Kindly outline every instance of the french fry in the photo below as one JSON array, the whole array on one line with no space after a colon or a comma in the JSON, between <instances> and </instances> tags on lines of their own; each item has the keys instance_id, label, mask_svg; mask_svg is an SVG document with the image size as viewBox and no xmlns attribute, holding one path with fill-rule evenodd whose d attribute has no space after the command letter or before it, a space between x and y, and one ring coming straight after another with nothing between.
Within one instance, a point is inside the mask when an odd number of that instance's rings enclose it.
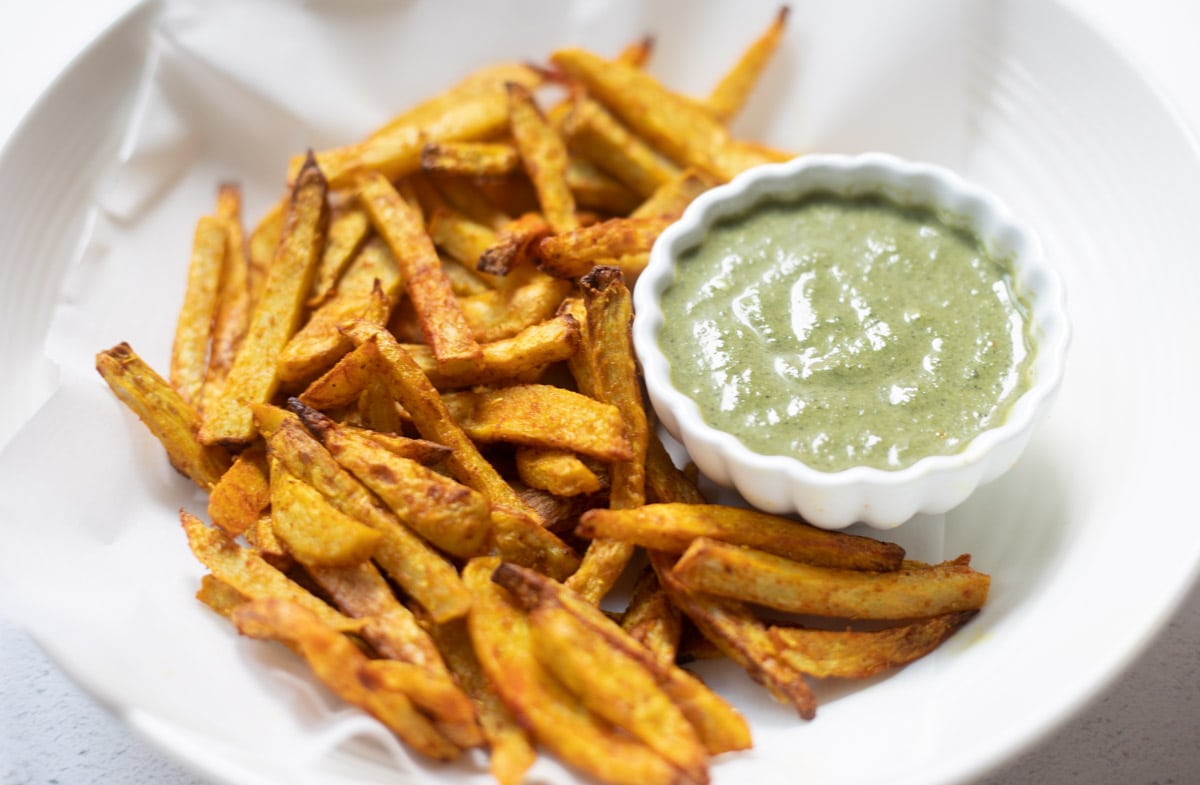
<instances>
[{"instance_id":1,"label":"french fry","mask_svg":"<svg viewBox=\"0 0 1200 785\"><path fill-rule=\"evenodd\" d=\"M521 166L520 155L514 146L506 143L490 142L437 142L424 145L421 154L421 169L431 174L483 177L508 175L519 170Z\"/></svg>"},{"instance_id":2,"label":"french fry","mask_svg":"<svg viewBox=\"0 0 1200 785\"><path fill-rule=\"evenodd\" d=\"M415 750L435 760L454 760L462 751L439 733L429 720L419 713L405 694L370 676L369 661L346 637L325 624L315 615L296 603L278 599L251 601L235 609L230 616L240 633L249 637L284 641L299 652L311 667L315 676L343 700L368 712Z\"/></svg>"},{"instance_id":3,"label":"french fry","mask_svg":"<svg viewBox=\"0 0 1200 785\"><path fill-rule=\"evenodd\" d=\"M581 94L574 97L571 109L562 120L562 131L571 150L587 159L628 187L643 198L649 197L660 187L674 178L678 172L678 168L660 156L599 104Z\"/></svg>"},{"instance_id":4,"label":"french fry","mask_svg":"<svg viewBox=\"0 0 1200 785\"><path fill-rule=\"evenodd\" d=\"M186 402L194 406L199 404L206 373L209 343L212 335L212 326L217 309L221 275L228 242L226 223L218 217L205 215L199 219L195 230L183 304L179 312L172 348L170 367L170 381Z\"/></svg>"},{"instance_id":5,"label":"french fry","mask_svg":"<svg viewBox=\"0 0 1200 785\"><path fill-rule=\"evenodd\" d=\"M211 609L226 618L230 618L234 609L248 601L247 597L231 586L210 573L202 575L200 588L197 592L196 598Z\"/></svg>"},{"instance_id":6,"label":"french fry","mask_svg":"<svg viewBox=\"0 0 1200 785\"><path fill-rule=\"evenodd\" d=\"M630 214L630 218L648 218L660 216L678 217L697 196L717 184L716 180L696 169L685 169L674 179L664 184Z\"/></svg>"},{"instance_id":7,"label":"french fry","mask_svg":"<svg viewBox=\"0 0 1200 785\"><path fill-rule=\"evenodd\" d=\"M768 27L741 55L735 63L712 89L704 103L706 109L719 122L728 123L742 108L783 39L790 10L787 5L782 5Z\"/></svg>"},{"instance_id":8,"label":"french fry","mask_svg":"<svg viewBox=\"0 0 1200 785\"><path fill-rule=\"evenodd\" d=\"M699 537L690 546L671 571L681 583L693 590L758 604L789 612L854 619L914 619L954 612L978 610L987 599L989 576L971 569L966 557L936 565L911 563L886 573L813 566L763 552Z\"/></svg>"},{"instance_id":9,"label":"french fry","mask_svg":"<svg viewBox=\"0 0 1200 785\"><path fill-rule=\"evenodd\" d=\"M247 283L250 293L250 304L251 310L261 296L268 272L282 238L286 221L289 197L285 196L271 207L251 232L247 242Z\"/></svg>"},{"instance_id":10,"label":"french fry","mask_svg":"<svg viewBox=\"0 0 1200 785\"><path fill-rule=\"evenodd\" d=\"M909 663L931 652L975 616L975 610L942 615L880 630L867 631L811 629L775 626L768 630L780 652L779 656L791 667L798 671L817 678L867 678L885 670Z\"/></svg>"},{"instance_id":11,"label":"french fry","mask_svg":"<svg viewBox=\"0 0 1200 785\"><path fill-rule=\"evenodd\" d=\"M201 417L194 408L186 402L174 388L139 357L129 344L121 343L96 355L96 368L117 397L140 419L164 447L171 465L202 488L210 489L219 481L231 463L230 455L223 447L202 444L197 437Z\"/></svg>"},{"instance_id":12,"label":"french fry","mask_svg":"<svg viewBox=\"0 0 1200 785\"><path fill-rule=\"evenodd\" d=\"M481 558L468 562L463 572L463 580L472 592L473 602L468 624L472 644L483 671L519 723L538 741L568 763L604 782L616 785L677 785L682 782L681 773L664 759L642 744L618 733L594 715L538 662L536 657L529 623L504 590L492 582L491 577L500 563L499 559Z\"/></svg>"},{"instance_id":13,"label":"french fry","mask_svg":"<svg viewBox=\"0 0 1200 785\"><path fill-rule=\"evenodd\" d=\"M569 77L583 83L593 97L607 107L636 133L681 166L695 166L725 182L750 166L765 162L764 158L734 146L729 132L702 107L667 89L651 75L627 64L607 60L587 50L570 48L553 52L550 61Z\"/></svg>"},{"instance_id":14,"label":"french fry","mask_svg":"<svg viewBox=\"0 0 1200 785\"><path fill-rule=\"evenodd\" d=\"M537 107L529 90L516 83L509 83L508 89L511 132L521 155L524 168L537 192L543 214L555 233L567 231L577 227L574 198L566 179L568 157L566 147L557 133L546 121Z\"/></svg>"},{"instance_id":15,"label":"french fry","mask_svg":"<svg viewBox=\"0 0 1200 785\"><path fill-rule=\"evenodd\" d=\"M586 302L589 340L586 350L592 354L597 398L616 407L625 423L632 454L631 459L613 461L610 470L610 507L617 509L638 507L645 503L645 461L649 428L641 395L640 382L630 337L632 310L630 294L618 270L608 267L597 267L580 282ZM568 586L596 603L608 593L633 554L634 546L620 540L594 539L589 545L579 570L568 581Z\"/></svg>"},{"instance_id":16,"label":"french fry","mask_svg":"<svg viewBox=\"0 0 1200 785\"><path fill-rule=\"evenodd\" d=\"M339 630L358 630L362 624L343 615L290 579L251 550L243 548L221 530L206 525L190 513L180 510L180 519L192 552L216 577L250 599L275 598L284 599L308 610L324 624Z\"/></svg>"},{"instance_id":17,"label":"french fry","mask_svg":"<svg viewBox=\"0 0 1200 785\"><path fill-rule=\"evenodd\" d=\"M533 488L544 490L556 496L573 496L599 492L604 485L595 473L572 452L558 449L535 447L518 447L515 453L515 464L521 481Z\"/></svg>"},{"instance_id":18,"label":"french fry","mask_svg":"<svg viewBox=\"0 0 1200 785\"><path fill-rule=\"evenodd\" d=\"M746 546L812 565L850 569L883 571L899 569L904 557L904 550L896 545L842 532L828 531L797 521L744 508L705 504L650 504L634 509L589 511L581 519L577 534L590 538L599 536L625 540L647 548L678 554L683 553L696 538L709 538L733 545Z\"/></svg>"},{"instance_id":19,"label":"french fry","mask_svg":"<svg viewBox=\"0 0 1200 785\"><path fill-rule=\"evenodd\" d=\"M675 663L682 631L682 621L679 611L670 603L670 599L662 588L652 568L645 568L639 577L631 594L629 605L621 619L622 629L652 653L660 665L665 667Z\"/></svg>"},{"instance_id":20,"label":"french fry","mask_svg":"<svg viewBox=\"0 0 1200 785\"><path fill-rule=\"evenodd\" d=\"M269 455L279 460L286 469L321 492L336 509L380 531L383 536L374 554L375 562L436 620L443 621L465 615L471 600L458 577L454 566L401 523L374 495L338 464L333 457L304 427L298 418L289 412L269 406L257 406L255 417L267 440Z\"/></svg>"},{"instance_id":21,"label":"french fry","mask_svg":"<svg viewBox=\"0 0 1200 785\"><path fill-rule=\"evenodd\" d=\"M377 354L374 346L360 345L341 357L331 368L307 387L298 398L302 403L322 411L343 407L355 402L371 381L374 373Z\"/></svg>"},{"instance_id":22,"label":"french fry","mask_svg":"<svg viewBox=\"0 0 1200 785\"><path fill-rule=\"evenodd\" d=\"M269 402L280 385L275 360L298 327L302 316L304 300L310 289L323 241L328 212L326 181L310 157L297 179L288 208L286 226L261 296L255 305L248 332L238 352L225 384L211 412L205 411L199 437L206 444L246 445L255 437L254 423L249 404Z\"/></svg>"},{"instance_id":23,"label":"french fry","mask_svg":"<svg viewBox=\"0 0 1200 785\"><path fill-rule=\"evenodd\" d=\"M480 271L495 276L504 276L514 269L532 261L532 249L540 239L550 234L552 230L550 224L538 213L526 213L513 221L499 231L495 243L480 255L477 266Z\"/></svg>"},{"instance_id":24,"label":"french fry","mask_svg":"<svg viewBox=\"0 0 1200 785\"><path fill-rule=\"evenodd\" d=\"M287 573L291 571L296 567L296 563L291 554L275 535L273 522L270 514L264 514L243 532L243 537L254 552L270 565L282 572Z\"/></svg>"},{"instance_id":25,"label":"french fry","mask_svg":"<svg viewBox=\"0 0 1200 785\"><path fill-rule=\"evenodd\" d=\"M622 62L637 68L644 67L653 53L655 42L653 36L646 35L636 40L622 49L615 58L618 62Z\"/></svg>"},{"instance_id":26,"label":"french fry","mask_svg":"<svg viewBox=\"0 0 1200 785\"><path fill-rule=\"evenodd\" d=\"M594 634L604 638L607 644L652 673L659 685L680 708L701 738L708 752L712 754L748 748L751 742L749 729L744 719L721 698L709 689L698 679L672 663L664 663L650 650L627 634L603 612L586 599L562 584L530 570L505 563L497 565L492 574L492 580L505 587L520 606L529 609L545 605L558 605L568 610Z\"/></svg>"},{"instance_id":27,"label":"french fry","mask_svg":"<svg viewBox=\"0 0 1200 785\"><path fill-rule=\"evenodd\" d=\"M675 465L653 426L648 431L648 443L646 461L646 480L647 494L651 501L663 503L705 504L706 500L696 484Z\"/></svg>"},{"instance_id":28,"label":"french fry","mask_svg":"<svg viewBox=\"0 0 1200 785\"><path fill-rule=\"evenodd\" d=\"M638 206L640 199L638 194L588 161L578 157L573 157L569 160L566 178L578 208L616 215L627 215Z\"/></svg>"},{"instance_id":29,"label":"french fry","mask_svg":"<svg viewBox=\"0 0 1200 785\"><path fill-rule=\"evenodd\" d=\"M474 336L481 344L491 343L508 338L553 316L564 298L570 293L572 288L570 282L540 274L526 285L505 289L496 289L466 298L460 298L460 306Z\"/></svg>"},{"instance_id":30,"label":"french fry","mask_svg":"<svg viewBox=\"0 0 1200 785\"><path fill-rule=\"evenodd\" d=\"M468 370L477 366L480 358L480 348L472 337L432 244L422 225L420 218L400 196L383 175L365 172L358 180L358 195L376 230L387 242L399 266L406 290L420 321L422 331L439 365L449 371Z\"/></svg>"},{"instance_id":31,"label":"french fry","mask_svg":"<svg viewBox=\"0 0 1200 785\"><path fill-rule=\"evenodd\" d=\"M436 464L448 457L452 450L447 446L426 440L360 428L343 424L340 427L343 432L353 433L359 438L368 438L388 450L396 456L412 460L427 466Z\"/></svg>"},{"instance_id":32,"label":"french fry","mask_svg":"<svg viewBox=\"0 0 1200 785\"><path fill-rule=\"evenodd\" d=\"M500 230L512 220L512 216L497 207L480 188L474 178L454 176L431 177L442 197L446 206L464 215L471 221L494 230ZM432 215L433 210L427 212Z\"/></svg>"},{"instance_id":33,"label":"french fry","mask_svg":"<svg viewBox=\"0 0 1200 785\"><path fill-rule=\"evenodd\" d=\"M231 535L239 535L257 521L270 505L270 491L268 469L265 452L261 446L255 445L240 453L231 466L211 489L207 509L213 523Z\"/></svg>"},{"instance_id":34,"label":"french fry","mask_svg":"<svg viewBox=\"0 0 1200 785\"><path fill-rule=\"evenodd\" d=\"M446 207L435 209L428 219L428 232L435 246L444 253L455 259L471 270L475 269L479 259L496 241L496 233L489 227L475 222L455 210Z\"/></svg>"},{"instance_id":35,"label":"french fry","mask_svg":"<svg viewBox=\"0 0 1200 785\"><path fill-rule=\"evenodd\" d=\"M248 327L251 307L248 260L241 216L242 204L240 188L231 182L219 186L216 209L216 216L224 222L227 240L218 293L218 299L213 321L211 342L200 406L201 410L209 407L218 396Z\"/></svg>"},{"instance_id":36,"label":"french fry","mask_svg":"<svg viewBox=\"0 0 1200 785\"><path fill-rule=\"evenodd\" d=\"M643 218L616 218L571 231L546 237L538 242L535 253L536 264L542 271L558 277L571 278L585 275L596 266L608 261L648 254L659 234L674 221L674 217L656 216Z\"/></svg>"},{"instance_id":37,"label":"french fry","mask_svg":"<svg viewBox=\"0 0 1200 785\"><path fill-rule=\"evenodd\" d=\"M358 564L367 560L377 548L382 537L378 531L333 508L318 491L280 468L277 461L272 461L271 478L271 496L272 524L274 532L295 559L305 565L340 567Z\"/></svg>"},{"instance_id":38,"label":"french fry","mask_svg":"<svg viewBox=\"0 0 1200 785\"><path fill-rule=\"evenodd\" d=\"M361 432L343 428L315 410L293 400L292 409L325 446L338 462L383 501L399 519L439 549L456 556L466 558L483 554L489 535L491 522L488 501L483 495L412 460L401 457Z\"/></svg>"},{"instance_id":39,"label":"french fry","mask_svg":"<svg viewBox=\"0 0 1200 785\"><path fill-rule=\"evenodd\" d=\"M309 308L315 308L321 305L333 290L343 271L355 256L369 233L370 223L365 213L354 206L334 214L329 223L327 241L314 277L313 289L306 303Z\"/></svg>"},{"instance_id":40,"label":"french fry","mask_svg":"<svg viewBox=\"0 0 1200 785\"><path fill-rule=\"evenodd\" d=\"M312 313L307 321L288 342L278 357L277 371L282 382L293 383L310 380L326 371L342 356L352 348L352 344L338 330L342 324L353 319L363 319L379 325L386 324L394 303L401 294L402 280L392 253L379 238L372 238L362 248L343 275L334 292Z\"/></svg>"},{"instance_id":41,"label":"french fry","mask_svg":"<svg viewBox=\"0 0 1200 785\"><path fill-rule=\"evenodd\" d=\"M460 427L477 443L508 442L530 446L564 450L591 456L603 461L629 461L635 457L621 412L617 407L559 387L542 384L525 384L486 390L464 391L444 394L441 399Z\"/></svg>"}]
</instances>

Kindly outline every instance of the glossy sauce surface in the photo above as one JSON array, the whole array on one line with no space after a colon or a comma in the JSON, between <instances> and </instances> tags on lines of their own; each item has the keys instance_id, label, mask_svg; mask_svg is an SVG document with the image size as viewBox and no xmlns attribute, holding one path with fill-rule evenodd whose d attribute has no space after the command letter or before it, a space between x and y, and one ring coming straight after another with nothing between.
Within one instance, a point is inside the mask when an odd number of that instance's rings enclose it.
<instances>
[{"instance_id":1,"label":"glossy sauce surface","mask_svg":"<svg viewBox=\"0 0 1200 785\"><path fill-rule=\"evenodd\" d=\"M702 241L678 260L675 280L663 295L665 323L660 339L676 387L697 402L707 422L735 435L756 453L793 455L820 470L835 471L859 465L898 470L928 455L958 453L978 432L1002 422L1014 400L1031 385L1033 350L1025 304L1014 292L1008 263L987 255L977 238L926 209L900 206L881 198L817 194L799 201L758 204L750 213L716 222Z\"/></svg>"}]
</instances>

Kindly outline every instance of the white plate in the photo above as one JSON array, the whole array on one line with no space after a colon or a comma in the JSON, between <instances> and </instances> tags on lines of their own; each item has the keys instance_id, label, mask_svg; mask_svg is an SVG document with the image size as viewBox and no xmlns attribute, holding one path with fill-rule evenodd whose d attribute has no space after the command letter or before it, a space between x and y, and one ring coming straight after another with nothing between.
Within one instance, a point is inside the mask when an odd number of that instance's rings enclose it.
<instances>
[{"instance_id":1,"label":"white plate","mask_svg":"<svg viewBox=\"0 0 1200 785\"><path fill-rule=\"evenodd\" d=\"M1041 233L1048 255L1066 278L1074 335L1067 376L1055 409L1018 467L942 520L925 520L897 532L924 558L969 551L994 580L991 602L976 621L936 654L866 688L825 688L817 720L804 725L729 667L706 672L753 719L757 749L718 761L715 782L958 783L1009 757L1062 721L1137 656L1175 607L1200 565L1200 538L1189 493L1198 437L1195 301L1200 279L1190 238L1200 197L1200 155L1156 96L1104 42L1062 9L1031 0L1004 4L908 3L902 23L956 32L953 80L936 67L943 52L906 50L904 40L825 27L857 13L869 31L887 30L890 4L847 10L796 4L790 44L743 122L760 125L773 140L847 152L874 148L948 164L995 191ZM166 468L158 449L108 395L72 337L97 350L125 338L163 368L192 220L207 208L216 179L254 156L243 149L205 151L151 210L150 220L174 228L171 242L143 248L135 227L91 222L89 208L133 108L156 10L152 7L109 32L59 81L16 134L0 160L0 365L9 377L0 390L0 435L25 422L0 458L0 600L68 672L154 741L217 781L233 783L488 781L478 766L408 769L377 743L357 737L337 746L318 722L327 699L307 685L285 651L240 639L191 599L200 573L174 521L179 505L201 510L202 499ZM739 10L740 23L716 25L705 10L658 4L622 27L606 24L606 13L632 13L581 2L596 24L488 37L488 52L444 45L443 64L465 49L480 57L537 57L569 37L610 50L644 28L659 33L657 68L674 83L700 89L768 14ZM248 185L256 209L276 194L278 183L257 174ZM856 67L812 72L838 45ZM557 766L543 764L546 780L567 777ZM48 343L60 367L43 358Z\"/></svg>"}]
</instances>

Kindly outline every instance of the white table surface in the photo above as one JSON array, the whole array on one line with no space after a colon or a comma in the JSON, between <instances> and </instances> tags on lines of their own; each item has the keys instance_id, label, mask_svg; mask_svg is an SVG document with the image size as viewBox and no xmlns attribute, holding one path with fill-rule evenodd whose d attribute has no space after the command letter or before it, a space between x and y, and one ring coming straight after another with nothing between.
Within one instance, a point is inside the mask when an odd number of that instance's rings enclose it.
<instances>
[{"instance_id":1,"label":"white table surface","mask_svg":"<svg viewBox=\"0 0 1200 785\"><path fill-rule=\"evenodd\" d=\"M1013 785L1038 782L1059 785L1193 785L1200 782L1200 585L1191 592L1161 635L1131 669L1053 735L971 785ZM63 675L20 629L0 618L0 785L204 785L203 781L140 739ZM0 0L0 142L9 137L21 117L71 58L132 0ZM1200 134L1200 4L1191 0L1064 0L1114 41L1180 111L1186 122Z\"/></svg>"}]
</instances>

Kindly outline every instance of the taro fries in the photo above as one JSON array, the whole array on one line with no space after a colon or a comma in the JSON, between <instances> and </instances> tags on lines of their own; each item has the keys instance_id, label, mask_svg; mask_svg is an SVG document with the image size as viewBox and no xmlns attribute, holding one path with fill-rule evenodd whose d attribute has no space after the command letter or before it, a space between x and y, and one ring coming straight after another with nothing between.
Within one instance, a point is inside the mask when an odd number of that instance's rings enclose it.
<instances>
[{"instance_id":1,"label":"taro fries","mask_svg":"<svg viewBox=\"0 0 1200 785\"><path fill-rule=\"evenodd\" d=\"M934 566L910 562L899 547L745 509L707 504L691 478L672 463L645 409L630 337L631 287L655 239L702 191L779 152L732 136L728 126L781 41L788 14L783 10L703 100L677 94L646 71L652 40L638 40L612 60L577 48L555 52L546 67L502 65L481 69L352 145L296 158L286 194L252 230L242 226L241 191L228 183L195 231L166 380L124 343L97 355L97 369L164 447L171 464L209 494L209 525L187 510L178 513L187 543L207 570L196 596L246 636L282 642L298 654L332 692L376 718L414 751L434 760L459 759L467 748L487 747L492 775L503 785L520 783L542 749L590 778L611 783L708 783L714 757L751 747L751 727L736 709L680 665L702 639L807 719L817 710L809 679L867 677L924 656L966 623L985 601L989 580L961 558ZM567 99L549 104L539 87L566 86Z\"/></svg>"}]
</instances>

